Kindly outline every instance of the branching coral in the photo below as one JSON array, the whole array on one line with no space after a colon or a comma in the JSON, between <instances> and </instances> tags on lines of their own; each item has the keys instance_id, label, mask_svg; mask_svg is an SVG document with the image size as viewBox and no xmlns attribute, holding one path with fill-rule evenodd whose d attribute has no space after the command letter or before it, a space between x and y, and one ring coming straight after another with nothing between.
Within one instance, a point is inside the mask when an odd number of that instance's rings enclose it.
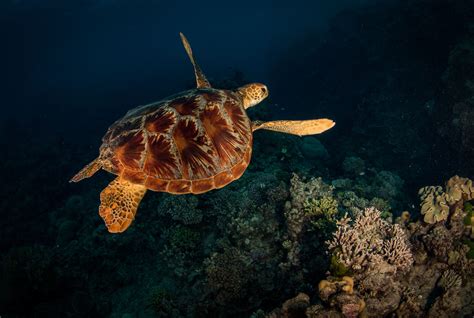
<instances>
[{"instance_id":1,"label":"branching coral","mask_svg":"<svg viewBox=\"0 0 474 318\"><path fill-rule=\"evenodd\" d=\"M408 270L411 266L413 262L413 258L406 234L398 224L394 224L396 225L389 226L385 234L388 235L389 239L384 240L382 248L381 253L383 257L389 264L394 265L398 269L402 271Z\"/></svg>"},{"instance_id":2,"label":"branching coral","mask_svg":"<svg viewBox=\"0 0 474 318\"><path fill-rule=\"evenodd\" d=\"M405 271L409 269L413 262L413 258L406 234L398 224L391 224L381 218L381 212L373 208L367 208L362 214L358 215L352 224L351 219L347 216L337 222L337 229L333 236L332 240L327 242L329 250L334 253L340 263L351 269L355 272L361 271L371 265L385 262L393 266L393 271Z\"/></svg>"}]
</instances>

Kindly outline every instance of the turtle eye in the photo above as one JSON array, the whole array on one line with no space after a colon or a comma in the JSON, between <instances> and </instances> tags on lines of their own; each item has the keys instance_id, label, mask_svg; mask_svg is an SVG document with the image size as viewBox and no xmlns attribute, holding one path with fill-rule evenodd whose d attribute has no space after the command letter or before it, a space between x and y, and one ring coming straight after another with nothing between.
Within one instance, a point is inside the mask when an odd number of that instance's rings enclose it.
<instances>
[{"instance_id":1,"label":"turtle eye","mask_svg":"<svg viewBox=\"0 0 474 318\"><path fill-rule=\"evenodd\" d=\"M266 93L266 91L267 91L265 87L261 87L261 91L264 93Z\"/></svg>"}]
</instances>

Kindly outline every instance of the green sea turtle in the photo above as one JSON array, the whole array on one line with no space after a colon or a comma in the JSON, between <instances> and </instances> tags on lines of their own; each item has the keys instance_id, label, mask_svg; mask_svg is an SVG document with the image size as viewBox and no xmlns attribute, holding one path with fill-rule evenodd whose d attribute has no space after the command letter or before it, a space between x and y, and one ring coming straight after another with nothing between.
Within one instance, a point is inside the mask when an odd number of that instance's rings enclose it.
<instances>
[{"instance_id":1,"label":"green sea turtle","mask_svg":"<svg viewBox=\"0 0 474 318\"><path fill-rule=\"evenodd\" d=\"M194 68L197 88L179 93L157 102L135 108L129 111L109 128L102 141L99 157L85 167L70 180L74 182L90 177L101 168L118 176L100 194L99 214L104 220L109 232L116 233L125 231L133 221L140 202L147 190L166 192L174 194L198 194L223 187L241 176L251 160L253 132L259 129L265 129L302 136L321 133L333 127L335 123L329 119L294 121L287 120L263 122L251 122L245 110L259 103L269 95L266 85L258 83L248 84L234 90L213 89L194 59L191 48L185 36L180 32L182 42Z\"/></svg>"}]
</instances>

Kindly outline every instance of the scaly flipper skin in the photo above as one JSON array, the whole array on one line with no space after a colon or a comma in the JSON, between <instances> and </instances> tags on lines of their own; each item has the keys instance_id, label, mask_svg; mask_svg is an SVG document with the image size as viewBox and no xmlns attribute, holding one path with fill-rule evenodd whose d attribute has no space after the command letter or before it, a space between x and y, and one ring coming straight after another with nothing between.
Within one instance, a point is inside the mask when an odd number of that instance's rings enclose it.
<instances>
[{"instance_id":1,"label":"scaly flipper skin","mask_svg":"<svg viewBox=\"0 0 474 318\"><path fill-rule=\"evenodd\" d=\"M196 61L195 61L191 47L187 39L184 35L184 34L180 32L180 36L184 47L193 65L195 73L196 78L197 88L210 88L211 86L209 82L200 68Z\"/></svg>"},{"instance_id":2,"label":"scaly flipper skin","mask_svg":"<svg viewBox=\"0 0 474 318\"><path fill-rule=\"evenodd\" d=\"M88 178L95 174L98 170L102 168L102 164L100 163L99 159L96 159L90 163L86 166L73 177L70 181L71 182L78 182L86 178Z\"/></svg>"},{"instance_id":3,"label":"scaly flipper skin","mask_svg":"<svg viewBox=\"0 0 474 318\"><path fill-rule=\"evenodd\" d=\"M318 134L322 133L331 128L335 125L335 122L329 119L322 118L324 119L306 120L297 121L293 120L285 120L265 122L254 122L252 129L254 131L260 129L265 129L280 132L301 136Z\"/></svg>"},{"instance_id":4,"label":"scaly flipper skin","mask_svg":"<svg viewBox=\"0 0 474 318\"><path fill-rule=\"evenodd\" d=\"M101 192L100 197L101 203L99 209L99 214L103 219L110 233L120 233L126 230L134 220L139 204L147 190L145 186L132 183L117 177Z\"/></svg>"}]
</instances>

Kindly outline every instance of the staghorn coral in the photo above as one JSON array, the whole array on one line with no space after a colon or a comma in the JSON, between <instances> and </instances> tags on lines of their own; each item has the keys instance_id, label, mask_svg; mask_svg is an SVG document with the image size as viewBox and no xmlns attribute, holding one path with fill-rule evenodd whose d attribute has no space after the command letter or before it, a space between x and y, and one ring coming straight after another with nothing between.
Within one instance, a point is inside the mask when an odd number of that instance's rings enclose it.
<instances>
[{"instance_id":1,"label":"staghorn coral","mask_svg":"<svg viewBox=\"0 0 474 318\"><path fill-rule=\"evenodd\" d=\"M368 208L361 214L357 216L353 224L347 216L337 222L337 229L333 236L332 240L327 241L328 248L337 257L338 261L355 272L360 272L375 264L385 262L393 266L393 271L407 271L411 266L413 259L409 244L405 233L398 224L393 225L382 219L380 211L373 208Z\"/></svg>"},{"instance_id":2,"label":"staghorn coral","mask_svg":"<svg viewBox=\"0 0 474 318\"><path fill-rule=\"evenodd\" d=\"M403 271L407 271L411 267L413 260L412 252L408 243L408 238L403 230L400 225L396 224L391 226L387 229L385 234L389 239L384 240L382 245L381 254L384 260L390 264L395 266L399 270Z\"/></svg>"}]
</instances>

